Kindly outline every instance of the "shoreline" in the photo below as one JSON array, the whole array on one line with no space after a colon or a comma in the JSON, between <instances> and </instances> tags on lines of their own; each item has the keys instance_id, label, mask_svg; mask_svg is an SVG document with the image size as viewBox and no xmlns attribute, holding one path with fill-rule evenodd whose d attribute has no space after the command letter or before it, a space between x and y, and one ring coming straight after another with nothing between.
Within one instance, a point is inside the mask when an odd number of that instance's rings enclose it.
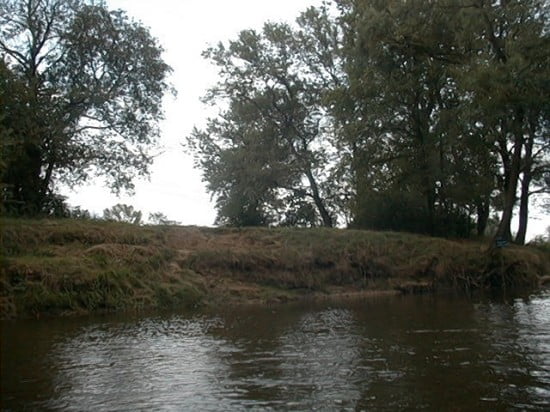
<instances>
[{"instance_id":1,"label":"shoreline","mask_svg":"<svg viewBox=\"0 0 550 412\"><path fill-rule=\"evenodd\" d=\"M287 228L210 228L171 226L142 226L102 221L1 219L0 318L22 318L152 309L188 308L236 303L281 303L303 299L335 299L362 295L436 293L446 290L462 293L482 290L508 290L541 287L550 273L550 254L535 247L511 247L488 252L486 243L475 241L456 241L404 233L318 228L309 229Z\"/></svg>"}]
</instances>

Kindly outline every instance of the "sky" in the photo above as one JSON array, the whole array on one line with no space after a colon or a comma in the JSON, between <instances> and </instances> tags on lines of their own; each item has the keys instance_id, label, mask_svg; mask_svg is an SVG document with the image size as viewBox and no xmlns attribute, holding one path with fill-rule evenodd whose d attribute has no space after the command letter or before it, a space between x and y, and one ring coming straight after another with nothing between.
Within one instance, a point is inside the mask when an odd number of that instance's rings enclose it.
<instances>
[{"instance_id":1,"label":"sky","mask_svg":"<svg viewBox=\"0 0 550 412\"><path fill-rule=\"evenodd\" d=\"M136 180L135 195L114 196L99 179L66 191L69 204L82 207L98 215L105 209L119 203L126 203L143 212L145 218L150 213L162 212L170 219L185 225L212 226L216 215L213 204L202 180L200 170L194 169L192 156L184 151L182 144L194 126L203 126L207 117L215 114L212 109L202 104L200 100L210 86L215 85L217 78L217 69L201 56L202 50L221 41L235 39L241 30L252 28L260 29L267 20L293 22L300 12L311 6L319 6L323 0L110 0L106 2L111 9L122 9L130 16L146 25L165 50L164 59L172 68L173 72L169 80L177 92L177 97L167 96L164 103L165 119L161 124L160 142L162 154L155 158L149 179ZM550 216L532 212L528 227L528 238L543 233L550 224Z\"/></svg>"},{"instance_id":2,"label":"sky","mask_svg":"<svg viewBox=\"0 0 550 412\"><path fill-rule=\"evenodd\" d=\"M293 22L300 12L312 5L317 6L321 4L320 0L107 0L110 9L122 9L131 17L142 22L159 41L165 51L163 58L172 68L173 72L169 80L177 91L177 97L167 96L164 103L165 119L161 124L161 138L162 154L156 157L149 180L136 180L135 195L115 197L102 183L100 179L64 192L69 203L100 215L104 209L119 203L126 203L143 212L145 218L150 213L161 212L171 219L187 225L212 226L216 215L213 204L202 180L200 171L193 168L192 154L185 153L181 145L194 126L203 126L207 117L213 115L212 109L202 104L200 99L209 87L215 84L217 77L217 69L201 56L202 51L210 45L236 38L241 30L252 28L260 29L267 20Z\"/></svg>"}]
</instances>

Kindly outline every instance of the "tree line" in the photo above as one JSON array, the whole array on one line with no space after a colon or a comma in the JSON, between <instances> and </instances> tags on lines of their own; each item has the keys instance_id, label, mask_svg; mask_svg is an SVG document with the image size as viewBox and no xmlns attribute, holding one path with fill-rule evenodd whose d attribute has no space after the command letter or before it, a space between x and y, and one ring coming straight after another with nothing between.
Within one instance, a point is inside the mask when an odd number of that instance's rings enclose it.
<instances>
[{"instance_id":1,"label":"tree line","mask_svg":"<svg viewBox=\"0 0 550 412\"><path fill-rule=\"evenodd\" d=\"M236 39L207 49L203 55L219 68L219 82L206 94L204 101L222 108L203 128L195 128L187 142L216 202L218 224L325 226L344 224L352 227L391 230L403 230L434 235L465 237L485 234L491 214L500 211L496 237L512 241L512 216L517 209L520 221L514 241L524 244L530 203L534 194L548 194L550 187L549 149L550 55L548 2L536 0L508 1L467 0L411 1L395 0L342 0L304 11L294 24L266 23L261 30L243 30Z\"/></svg>"},{"instance_id":2,"label":"tree line","mask_svg":"<svg viewBox=\"0 0 550 412\"><path fill-rule=\"evenodd\" d=\"M219 79L202 100L220 111L188 136L185 145L191 151L216 204L218 225L342 226L386 230L402 230L441 236L467 237L484 234L492 216L499 212L496 237L524 244L530 207L536 198L548 201L550 190L550 157L549 120L550 83L549 4L544 0L335 0L302 12L294 24L267 22L261 30L243 30L236 39L208 48L203 55L219 69ZM172 69L162 60L162 47L143 25L119 10L109 10L104 1L74 0L5 0L0 3L0 181L2 210L11 215L62 214L65 207L58 185L73 186L100 175L114 192L132 190L134 177L148 174L162 116L161 99L171 89L166 79ZM517 234L512 240L512 216L516 211L520 219Z\"/></svg>"}]
</instances>

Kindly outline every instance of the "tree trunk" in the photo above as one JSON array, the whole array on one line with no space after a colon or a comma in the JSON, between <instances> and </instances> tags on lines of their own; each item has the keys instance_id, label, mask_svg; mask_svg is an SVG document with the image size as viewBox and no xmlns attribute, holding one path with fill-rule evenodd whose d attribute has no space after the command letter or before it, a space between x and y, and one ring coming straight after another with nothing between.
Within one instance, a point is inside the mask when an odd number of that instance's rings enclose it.
<instances>
[{"instance_id":1,"label":"tree trunk","mask_svg":"<svg viewBox=\"0 0 550 412\"><path fill-rule=\"evenodd\" d=\"M534 133L532 130L525 144L525 153L523 173L523 178L521 182L521 195L520 199L519 222L518 232L516 236L515 242L522 245L525 244L526 234L528 221L529 191L530 185L532 178L532 167L533 163L532 155L534 140Z\"/></svg>"},{"instance_id":2,"label":"tree trunk","mask_svg":"<svg viewBox=\"0 0 550 412\"><path fill-rule=\"evenodd\" d=\"M523 146L523 142L522 121L523 117L521 113L517 113L517 116L514 122L515 130L514 129L515 139L513 151L510 161L510 169L508 183L505 188L503 213L496 234L495 239L501 239L507 241L512 241L511 230L511 221L513 216L513 212L516 201L516 194L521 167L521 154Z\"/></svg>"},{"instance_id":3,"label":"tree trunk","mask_svg":"<svg viewBox=\"0 0 550 412\"><path fill-rule=\"evenodd\" d=\"M39 195L40 209L42 209L47 198L50 186L50 184L55 164L52 160L48 164L44 177L41 182L41 185Z\"/></svg>"},{"instance_id":4,"label":"tree trunk","mask_svg":"<svg viewBox=\"0 0 550 412\"><path fill-rule=\"evenodd\" d=\"M427 229L429 236L434 236L436 231L435 228L435 190L428 188L426 194L426 203L428 215Z\"/></svg>"},{"instance_id":5,"label":"tree trunk","mask_svg":"<svg viewBox=\"0 0 550 412\"><path fill-rule=\"evenodd\" d=\"M35 145L27 142L23 147L22 153L10 164L7 173L7 183L14 186L14 191L13 196L16 203L16 213L20 215L35 215L40 213L42 205L42 198L41 193L42 185L42 181L40 176L42 165L40 149Z\"/></svg>"},{"instance_id":6,"label":"tree trunk","mask_svg":"<svg viewBox=\"0 0 550 412\"><path fill-rule=\"evenodd\" d=\"M531 172L527 173L524 173L523 178L521 185L520 209L519 212L519 225L517 234L515 240L515 242L522 245L525 244L526 233L528 220L528 209L529 191L529 187L531 179Z\"/></svg>"},{"instance_id":7,"label":"tree trunk","mask_svg":"<svg viewBox=\"0 0 550 412\"><path fill-rule=\"evenodd\" d=\"M489 202L488 198L484 199L480 199L476 202L477 216L476 228L477 230L477 236L481 237L484 236L488 221L490 209Z\"/></svg>"},{"instance_id":8,"label":"tree trunk","mask_svg":"<svg viewBox=\"0 0 550 412\"><path fill-rule=\"evenodd\" d=\"M320 196L317 184L311 170L306 170L305 174L309 181L312 192L312 196L315 204L320 214L321 218L323 222L323 226L328 227L333 227L333 222L332 218L324 205L323 201Z\"/></svg>"}]
</instances>

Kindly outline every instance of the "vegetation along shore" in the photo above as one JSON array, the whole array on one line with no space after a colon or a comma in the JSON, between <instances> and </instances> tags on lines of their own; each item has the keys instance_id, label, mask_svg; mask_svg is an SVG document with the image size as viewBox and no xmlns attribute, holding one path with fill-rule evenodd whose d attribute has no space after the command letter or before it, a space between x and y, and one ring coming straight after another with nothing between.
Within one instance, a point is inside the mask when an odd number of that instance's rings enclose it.
<instances>
[{"instance_id":1,"label":"vegetation along shore","mask_svg":"<svg viewBox=\"0 0 550 412\"><path fill-rule=\"evenodd\" d=\"M150 27L123 10L109 8L110 2L86 0L1 0L0 7L0 211L2 222L0 304L3 318L237 302L272 301L376 291L408 293L537 287L548 280L550 264L548 243L525 247L531 217L545 215L537 226L542 229L550 212L550 57L549 2L544 0L501 1L443 0L438 1L364 0L327 1L301 12L293 22L271 20L253 30L245 26L232 38L221 38L201 53L216 72L200 100L209 110L188 110L187 103L165 112L162 104L173 92L195 90L202 75L175 70L164 60L165 50L171 57L195 48L178 42L166 51ZM81 192L83 201L66 198L67 189L79 190L84 182L101 184L118 197L136 193L136 179L147 176L161 164L168 177L152 190L142 190L143 210L158 210L147 220L160 226L142 226L142 212L120 203L104 211L102 223L90 211L92 194ZM170 224L168 217L196 223L202 210L191 162L197 169L216 210L215 228L182 227ZM126 219L134 224L108 222ZM180 143L183 157L175 156ZM192 69L193 61L180 57Z\"/></svg>"},{"instance_id":2,"label":"vegetation along shore","mask_svg":"<svg viewBox=\"0 0 550 412\"><path fill-rule=\"evenodd\" d=\"M85 220L36 220L2 219L0 305L2 318L33 317L153 308L188 307L235 302L276 302L297 299L305 296L316 297L382 291L400 293L437 292L443 290L471 291L483 289L503 289L537 287L546 281L550 270L550 255L546 246L514 246L488 251L486 242L448 240L412 234L324 228L209 228L170 226L139 226L125 223Z\"/></svg>"}]
</instances>

